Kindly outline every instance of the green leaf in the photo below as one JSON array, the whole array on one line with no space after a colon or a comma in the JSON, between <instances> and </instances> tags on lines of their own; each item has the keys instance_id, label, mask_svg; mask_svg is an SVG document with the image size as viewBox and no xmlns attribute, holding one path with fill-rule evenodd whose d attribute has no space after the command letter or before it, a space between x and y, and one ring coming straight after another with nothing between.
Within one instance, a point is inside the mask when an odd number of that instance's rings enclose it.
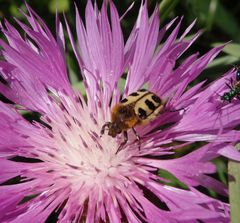
<instances>
[{"instance_id":1,"label":"green leaf","mask_svg":"<svg viewBox=\"0 0 240 223\"><path fill-rule=\"evenodd\" d=\"M218 4L218 0L211 0L209 6L209 10L207 18L207 23L206 30L211 30L215 19L215 16Z\"/></svg>"},{"instance_id":2,"label":"green leaf","mask_svg":"<svg viewBox=\"0 0 240 223\"><path fill-rule=\"evenodd\" d=\"M192 18L197 17L200 24L205 24L205 26L206 30L210 31L210 29L214 26L220 29L226 34L230 35L231 39L238 40L240 37L240 31L238 23L238 21L234 16L232 10L228 10L226 6L227 4L222 1L218 0L189 0L187 1L181 1L181 3L185 3L185 14L189 13L188 14L187 18L194 19Z\"/></svg>"},{"instance_id":3,"label":"green leaf","mask_svg":"<svg viewBox=\"0 0 240 223\"><path fill-rule=\"evenodd\" d=\"M229 43L231 44L226 45L223 50L224 52L228 54L239 58L240 60L240 44L233 43Z\"/></svg>"},{"instance_id":4,"label":"green leaf","mask_svg":"<svg viewBox=\"0 0 240 223\"><path fill-rule=\"evenodd\" d=\"M126 79L122 78L121 77L118 81L118 87L122 95L123 91L124 92L126 81ZM146 83L140 88L147 89L148 89L148 83Z\"/></svg>"},{"instance_id":5,"label":"green leaf","mask_svg":"<svg viewBox=\"0 0 240 223\"><path fill-rule=\"evenodd\" d=\"M121 93L125 92L124 91L126 80L124 78L120 78L118 82L118 87Z\"/></svg>"},{"instance_id":6,"label":"green leaf","mask_svg":"<svg viewBox=\"0 0 240 223\"><path fill-rule=\"evenodd\" d=\"M68 11L69 10L70 4L69 0L50 0L49 3L49 9L51 13L55 13L56 12L56 8L57 9L59 13Z\"/></svg>"},{"instance_id":7,"label":"green leaf","mask_svg":"<svg viewBox=\"0 0 240 223\"><path fill-rule=\"evenodd\" d=\"M238 23L235 19L233 15L232 10L227 10L221 2L219 0L218 4L218 8L216 12L215 20L215 24L225 32L230 35L233 39L237 39L236 40L240 38L240 32Z\"/></svg>"},{"instance_id":8,"label":"green leaf","mask_svg":"<svg viewBox=\"0 0 240 223\"><path fill-rule=\"evenodd\" d=\"M224 47L222 51L232 56L234 56L238 58L240 58L240 44L234 43L230 43L228 44ZM213 46L215 47L225 44L223 43L214 43Z\"/></svg>"},{"instance_id":9,"label":"green leaf","mask_svg":"<svg viewBox=\"0 0 240 223\"><path fill-rule=\"evenodd\" d=\"M216 59L208 65L208 68L213 68L221 66L230 65L236 64L237 60L238 62L239 60L237 57L233 56L223 56L221 57Z\"/></svg>"},{"instance_id":10,"label":"green leaf","mask_svg":"<svg viewBox=\"0 0 240 223\"><path fill-rule=\"evenodd\" d=\"M76 71L75 73L74 64L73 58L68 55L67 58L68 70L70 82L73 84L71 85L74 85L78 83L80 81L79 78L80 74L79 77Z\"/></svg>"},{"instance_id":11,"label":"green leaf","mask_svg":"<svg viewBox=\"0 0 240 223\"><path fill-rule=\"evenodd\" d=\"M229 184L230 199L231 215L231 223L239 223L240 215L239 207L240 207L240 167L240 163L238 162L233 161L229 161L228 166L228 171L230 177Z\"/></svg>"},{"instance_id":12,"label":"green leaf","mask_svg":"<svg viewBox=\"0 0 240 223\"><path fill-rule=\"evenodd\" d=\"M74 84L73 85L73 89L76 90L80 91L80 93L84 96L86 96L86 91L84 85L82 81L81 81L79 82L78 82Z\"/></svg>"},{"instance_id":13,"label":"green leaf","mask_svg":"<svg viewBox=\"0 0 240 223\"><path fill-rule=\"evenodd\" d=\"M210 196L216 198L217 198L217 194L214 190L207 188L209 189L207 189Z\"/></svg>"},{"instance_id":14,"label":"green leaf","mask_svg":"<svg viewBox=\"0 0 240 223\"><path fill-rule=\"evenodd\" d=\"M22 13L20 12L19 8L22 8L20 9L25 10L26 6L25 8L25 5L21 4L20 6L15 3L14 3L10 5L9 10L10 14L15 17L19 19L23 19L24 17Z\"/></svg>"},{"instance_id":15,"label":"green leaf","mask_svg":"<svg viewBox=\"0 0 240 223\"><path fill-rule=\"evenodd\" d=\"M162 0L160 4L159 3L160 17L162 23L169 15L177 5L179 1L180 0Z\"/></svg>"},{"instance_id":16,"label":"green leaf","mask_svg":"<svg viewBox=\"0 0 240 223\"><path fill-rule=\"evenodd\" d=\"M220 180L225 184L227 184L227 168L226 163L222 160L224 159L216 159L214 163L216 164L217 170L218 175Z\"/></svg>"},{"instance_id":17,"label":"green leaf","mask_svg":"<svg viewBox=\"0 0 240 223\"><path fill-rule=\"evenodd\" d=\"M31 113L31 111L25 110L20 110L19 113L24 116L25 115Z\"/></svg>"},{"instance_id":18,"label":"green leaf","mask_svg":"<svg viewBox=\"0 0 240 223\"><path fill-rule=\"evenodd\" d=\"M11 4L9 9L11 14L14 16L19 17L20 13L18 9L17 5L13 4Z\"/></svg>"},{"instance_id":19,"label":"green leaf","mask_svg":"<svg viewBox=\"0 0 240 223\"><path fill-rule=\"evenodd\" d=\"M159 3L159 8L160 12L163 12L167 10L170 6L172 1L170 0L162 0L160 4Z\"/></svg>"},{"instance_id":20,"label":"green leaf","mask_svg":"<svg viewBox=\"0 0 240 223\"><path fill-rule=\"evenodd\" d=\"M167 171L163 169L159 169L158 172L158 176L160 176L162 178L166 179L167 182L163 181L162 183L164 183L166 185L177 187L184 189L188 189L187 185L186 185L177 179L174 175Z\"/></svg>"}]
</instances>

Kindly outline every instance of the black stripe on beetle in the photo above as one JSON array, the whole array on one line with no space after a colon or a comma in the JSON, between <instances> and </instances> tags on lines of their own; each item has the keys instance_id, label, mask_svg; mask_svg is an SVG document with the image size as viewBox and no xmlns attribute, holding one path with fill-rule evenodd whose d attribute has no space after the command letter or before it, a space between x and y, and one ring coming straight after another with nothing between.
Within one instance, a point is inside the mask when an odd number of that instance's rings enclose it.
<instances>
[{"instance_id":1,"label":"black stripe on beetle","mask_svg":"<svg viewBox=\"0 0 240 223\"><path fill-rule=\"evenodd\" d=\"M130 96L136 96L140 95L136 92L134 92L129 95Z\"/></svg>"},{"instance_id":2,"label":"black stripe on beetle","mask_svg":"<svg viewBox=\"0 0 240 223\"><path fill-rule=\"evenodd\" d=\"M125 103L129 100L125 98L120 101L121 103Z\"/></svg>"},{"instance_id":3,"label":"black stripe on beetle","mask_svg":"<svg viewBox=\"0 0 240 223\"><path fill-rule=\"evenodd\" d=\"M154 103L147 99L146 98L145 103L150 110L155 110L155 106Z\"/></svg>"},{"instance_id":4,"label":"black stripe on beetle","mask_svg":"<svg viewBox=\"0 0 240 223\"><path fill-rule=\"evenodd\" d=\"M148 90L144 89L141 89L137 91L141 92L146 92Z\"/></svg>"},{"instance_id":5,"label":"black stripe on beetle","mask_svg":"<svg viewBox=\"0 0 240 223\"><path fill-rule=\"evenodd\" d=\"M161 100L158 96L154 95L152 95L152 97L153 101L159 104L161 104Z\"/></svg>"},{"instance_id":6,"label":"black stripe on beetle","mask_svg":"<svg viewBox=\"0 0 240 223\"><path fill-rule=\"evenodd\" d=\"M147 114L145 110L141 108L139 108L138 111L139 114L137 115L142 119L146 119L147 118Z\"/></svg>"}]
</instances>

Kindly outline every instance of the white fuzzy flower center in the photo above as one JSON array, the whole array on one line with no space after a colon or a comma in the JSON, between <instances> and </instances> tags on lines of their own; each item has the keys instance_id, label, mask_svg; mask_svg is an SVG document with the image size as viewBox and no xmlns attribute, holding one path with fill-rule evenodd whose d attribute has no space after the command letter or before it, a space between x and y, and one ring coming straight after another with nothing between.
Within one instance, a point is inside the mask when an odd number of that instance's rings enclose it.
<instances>
[{"instance_id":1,"label":"white fuzzy flower center","mask_svg":"<svg viewBox=\"0 0 240 223\"><path fill-rule=\"evenodd\" d=\"M65 112L63 109L58 107L54 119L52 117L48 122L51 127L51 131L49 130L52 136L49 151L50 156L44 158L53 163L53 168L61 178L69 180L73 187L78 187L83 184L96 187L113 187L119 184L122 184L125 177L132 174L130 170L134 169L134 164L131 158L131 154L128 149L123 150L116 154L119 144L116 139L106 134L100 137L100 132L101 126L88 112L84 112L82 108L69 110L67 107ZM103 120L99 123L104 123Z\"/></svg>"}]
</instances>

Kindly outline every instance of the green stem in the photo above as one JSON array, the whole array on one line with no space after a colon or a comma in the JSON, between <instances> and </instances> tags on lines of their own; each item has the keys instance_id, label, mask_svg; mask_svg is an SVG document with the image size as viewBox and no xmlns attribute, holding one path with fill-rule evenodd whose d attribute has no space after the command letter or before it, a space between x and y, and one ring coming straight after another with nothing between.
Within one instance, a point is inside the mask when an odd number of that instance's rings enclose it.
<instances>
[{"instance_id":1,"label":"green stem","mask_svg":"<svg viewBox=\"0 0 240 223\"><path fill-rule=\"evenodd\" d=\"M239 223L240 219L240 210L239 212L240 204L240 163L238 162L233 161L229 161L228 165L229 181L229 187L230 199L231 217L231 223Z\"/></svg>"}]
</instances>

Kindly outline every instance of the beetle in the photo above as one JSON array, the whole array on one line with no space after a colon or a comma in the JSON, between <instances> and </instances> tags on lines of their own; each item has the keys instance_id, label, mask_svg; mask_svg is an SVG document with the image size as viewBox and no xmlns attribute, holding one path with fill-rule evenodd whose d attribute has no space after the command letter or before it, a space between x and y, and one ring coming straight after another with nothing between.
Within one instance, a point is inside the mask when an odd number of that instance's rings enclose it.
<instances>
[{"instance_id":1,"label":"beetle","mask_svg":"<svg viewBox=\"0 0 240 223\"><path fill-rule=\"evenodd\" d=\"M145 89L141 89L132 93L125 98L120 101L120 103L116 104L113 108L111 112L111 122L106 122L102 127L101 131L101 135L104 134L106 127L108 130L108 135L114 138L119 134L123 133L124 139L117 151L117 152L128 142L128 137L127 130L132 129L139 143L139 150L140 148L140 138L137 133L134 127L138 125L144 125L155 119L161 112L164 108L165 104L161 98L154 93L149 91Z\"/></svg>"},{"instance_id":2,"label":"beetle","mask_svg":"<svg viewBox=\"0 0 240 223\"><path fill-rule=\"evenodd\" d=\"M222 101L226 101L230 103L231 103L231 102L236 96L239 100L240 98L240 68L238 67L237 66L236 75L236 82L234 85L232 77L230 80L230 84L226 83L226 85L231 89L228 91L223 93L222 97L221 95L221 99Z\"/></svg>"}]
</instances>

